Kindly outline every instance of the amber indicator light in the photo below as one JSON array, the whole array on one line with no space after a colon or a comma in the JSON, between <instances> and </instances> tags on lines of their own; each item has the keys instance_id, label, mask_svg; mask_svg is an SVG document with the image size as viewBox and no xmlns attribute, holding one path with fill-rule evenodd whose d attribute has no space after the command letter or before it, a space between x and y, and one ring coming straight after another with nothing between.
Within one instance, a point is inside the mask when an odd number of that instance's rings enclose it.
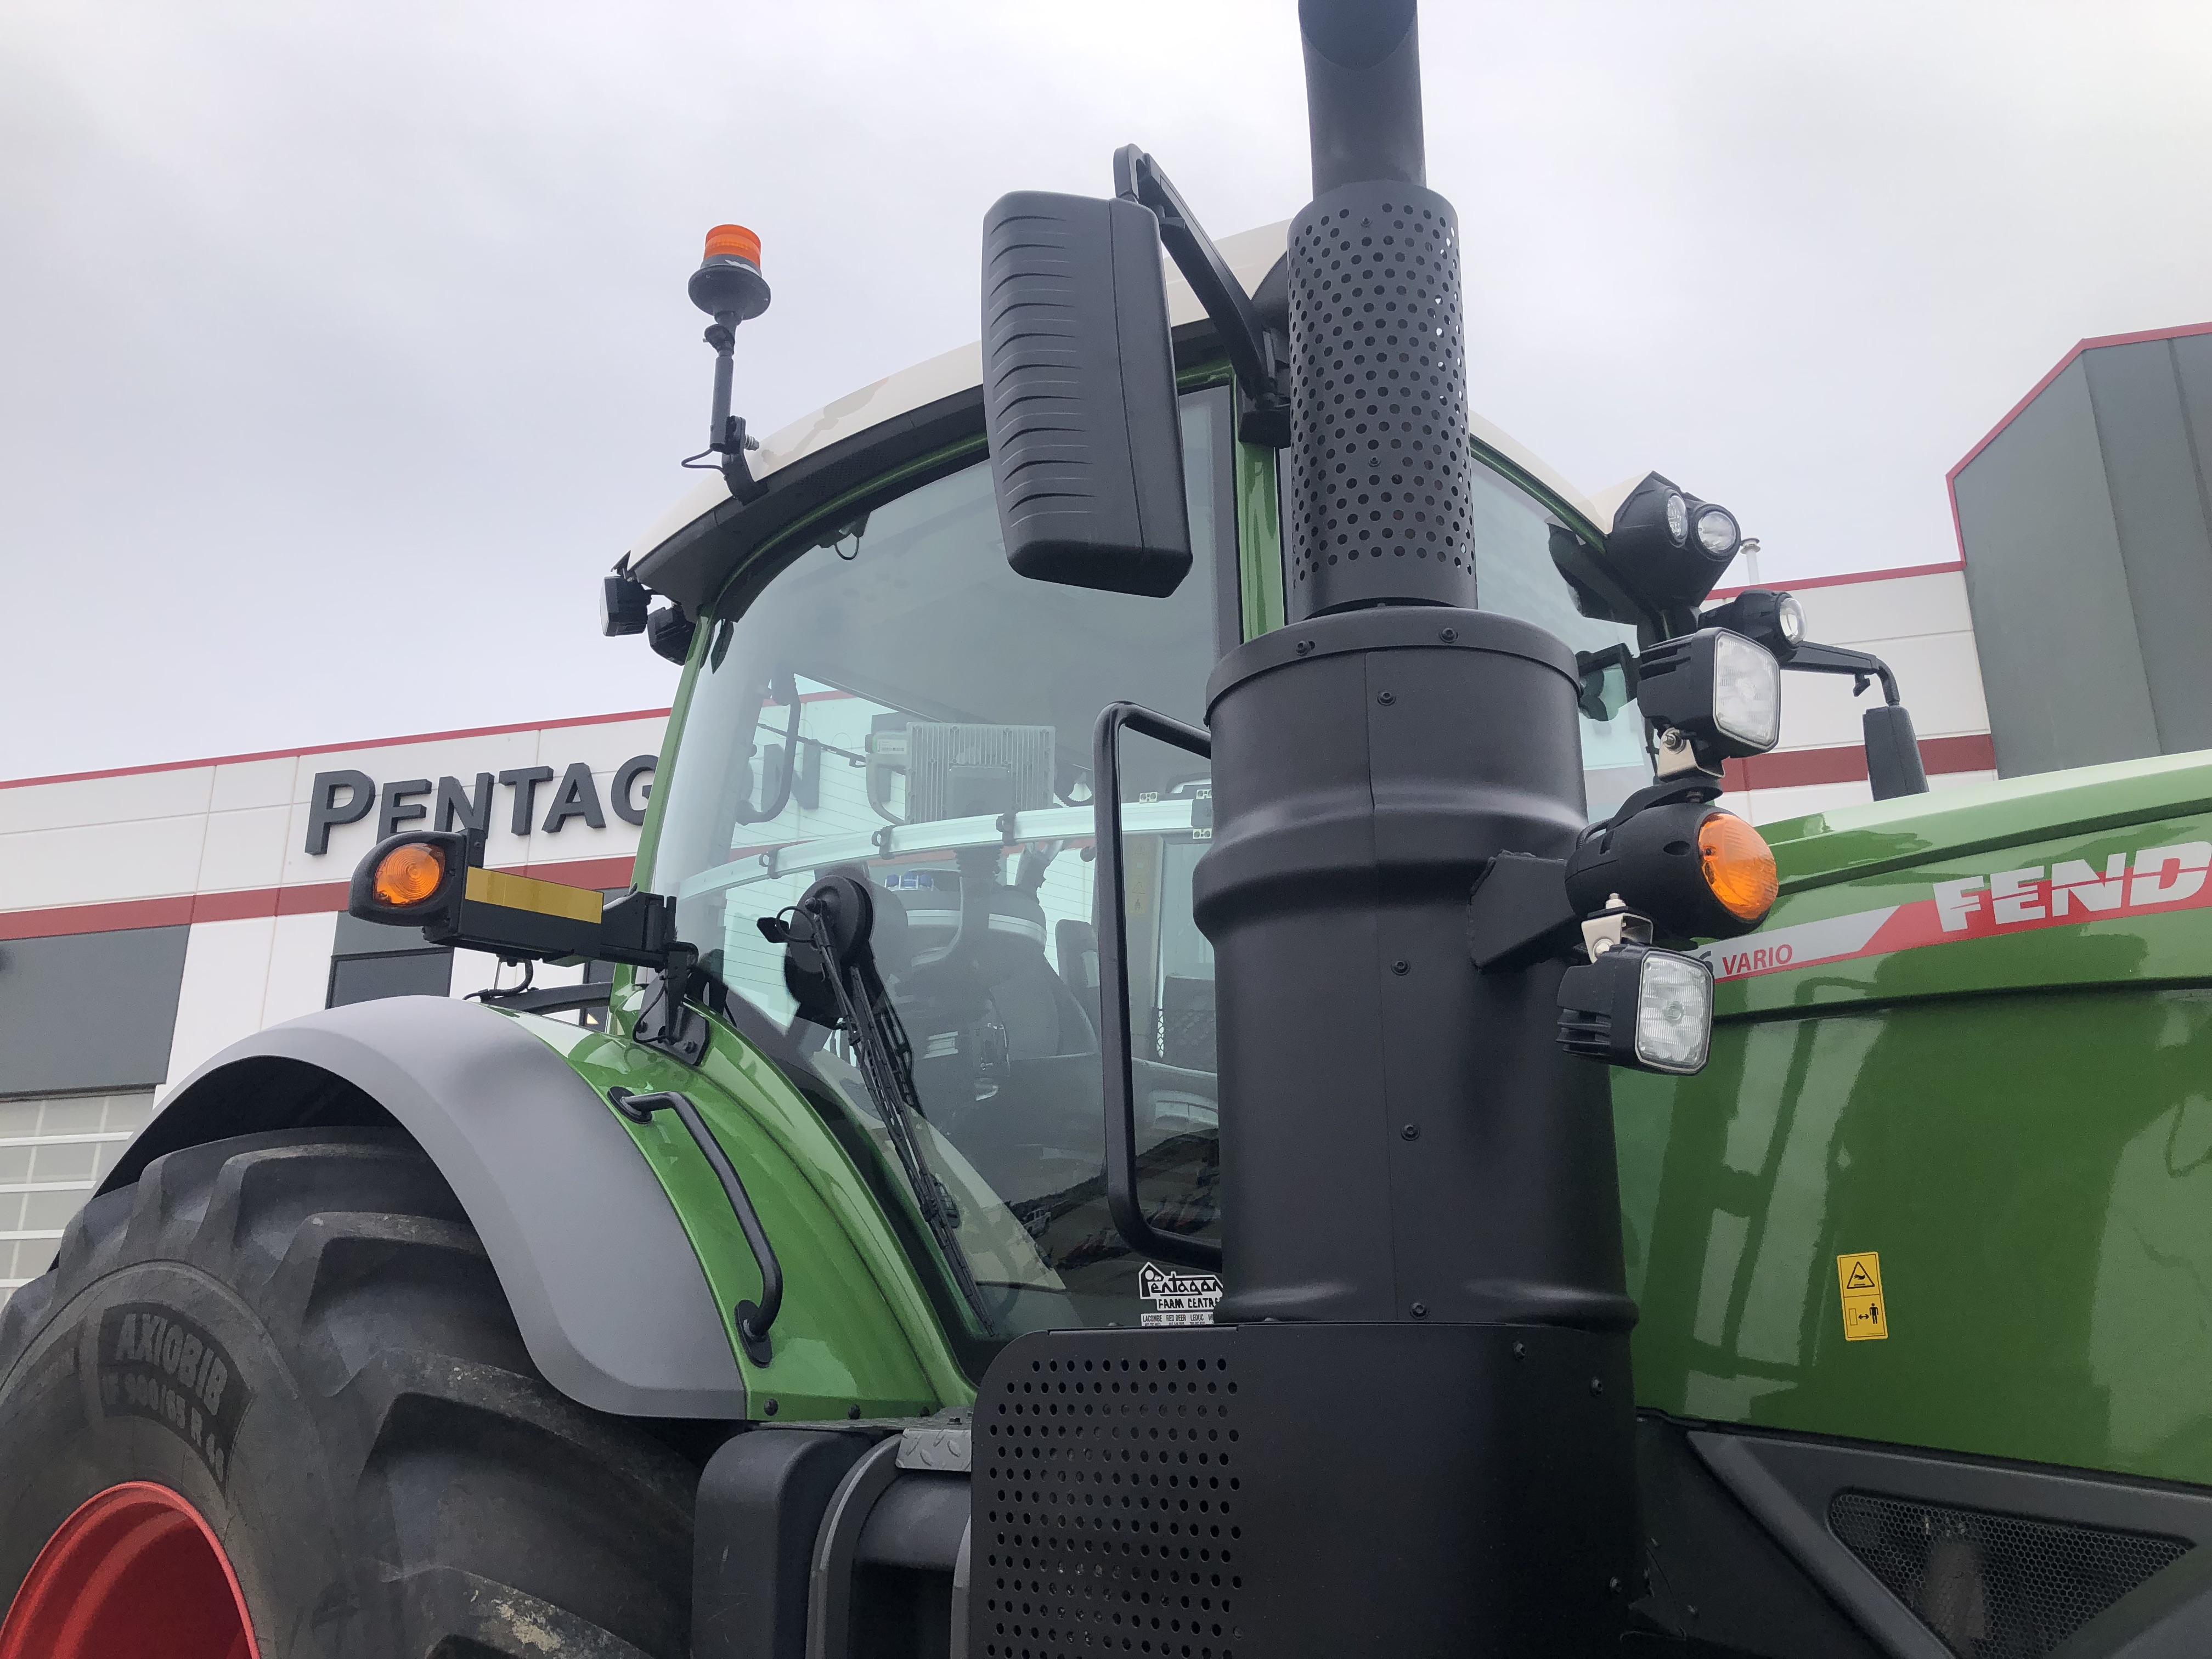
<instances>
[{"instance_id":1,"label":"amber indicator light","mask_svg":"<svg viewBox=\"0 0 2212 1659\"><path fill-rule=\"evenodd\" d=\"M761 262L761 244L758 235L744 227L733 224L714 226L707 234L703 257L709 259L720 257L732 257L743 259L758 268Z\"/></svg>"},{"instance_id":2,"label":"amber indicator light","mask_svg":"<svg viewBox=\"0 0 2212 1659\"><path fill-rule=\"evenodd\" d=\"M1776 866L1770 846L1748 822L1729 812L1715 812L1699 825L1698 835L1702 874L1715 896L1732 915L1744 921L1758 921L1771 909L1779 892Z\"/></svg>"},{"instance_id":3,"label":"amber indicator light","mask_svg":"<svg viewBox=\"0 0 2212 1659\"><path fill-rule=\"evenodd\" d=\"M412 906L428 900L436 893L446 875L446 859L437 848L422 843L409 843L392 849L377 864L373 880L373 891L378 902L394 908Z\"/></svg>"}]
</instances>

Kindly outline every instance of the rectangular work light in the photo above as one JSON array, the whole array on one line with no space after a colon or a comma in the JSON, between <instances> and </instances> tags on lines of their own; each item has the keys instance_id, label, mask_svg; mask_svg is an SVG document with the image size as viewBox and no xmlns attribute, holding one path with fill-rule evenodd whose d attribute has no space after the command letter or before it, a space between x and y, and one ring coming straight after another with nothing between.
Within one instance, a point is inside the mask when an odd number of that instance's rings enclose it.
<instances>
[{"instance_id":1,"label":"rectangular work light","mask_svg":"<svg viewBox=\"0 0 2212 1659\"><path fill-rule=\"evenodd\" d=\"M1589 963L1570 967L1562 976L1559 994L1559 1042L1568 1051L1633 1069L1681 1075L1700 1072L1707 1060L1712 1022L1713 982L1710 967L1698 957L1640 944L1628 943L1601 951Z\"/></svg>"}]
</instances>

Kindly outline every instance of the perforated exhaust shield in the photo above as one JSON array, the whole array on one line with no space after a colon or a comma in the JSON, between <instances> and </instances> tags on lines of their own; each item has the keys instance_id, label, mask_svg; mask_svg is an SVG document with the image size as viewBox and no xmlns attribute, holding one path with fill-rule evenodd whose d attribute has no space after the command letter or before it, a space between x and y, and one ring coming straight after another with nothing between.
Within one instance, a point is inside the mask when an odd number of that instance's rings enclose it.
<instances>
[{"instance_id":1,"label":"perforated exhaust shield","mask_svg":"<svg viewBox=\"0 0 2212 1659\"><path fill-rule=\"evenodd\" d=\"M1235 1327L1076 1331L1025 1335L1001 1352L980 1389L974 1417L969 1659L1341 1659L1349 1653L1495 1655L1531 1659L1609 1652L1626 1612L1636 1559L1633 1521L1608 1504L1612 1444L1632 1413L1626 1346L1588 1333L1553 1328L1277 1323Z\"/></svg>"},{"instance_id":2,"label":"perforated exhaust shield","mask_svg":"<svg viewBox=\"0 0 2212 1659\"><path fill-rule=\"evenodd\" d=\"M1288 245L1292 401L1290 611L1294 620L1346 607L1395 601L1474 608L1476 584L1468 477L1471 459L1467 410L1459 234L1455 213L1443 196L1412 183L1370 182L1345 185L1310 203L1292 222Z\"/></svg>"}]
</instances>

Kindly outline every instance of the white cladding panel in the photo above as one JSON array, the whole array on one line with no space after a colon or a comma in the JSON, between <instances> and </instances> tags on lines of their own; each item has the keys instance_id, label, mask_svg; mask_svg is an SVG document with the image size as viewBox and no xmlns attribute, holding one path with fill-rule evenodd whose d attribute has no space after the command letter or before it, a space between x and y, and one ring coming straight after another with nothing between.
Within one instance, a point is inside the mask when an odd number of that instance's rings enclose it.
<instances>
[{"instance_id":1,"label":"white cladding panel","mask_svg":"<svg viewBox=\"0 0 2212 1659\"><path fill-rule=\"evenodd\" d=\"M376 838L377 810L331 830L325 854L306 852L313 781L318 774L356 770L382 786L427 778L432 787L410 803L434 811L437 779L452 775L467 791L480 775L545 768L556 775L536 787L528 836L513 830L514 787L494 783L488 860L493 866L543 868L602 862L587 879L611 884L636 851L641 830L617 814L612 790L617 772L635 757L658 755L666 716L651 714L531 728L366 744L354 748L224 761L132 774L0 787L0 939L189 924L167 1075L179 1079L221 1048L260 1028L324 1007L328 994L344 882ZM551 834L543 825L568 769L589 768L602 828L574 816ZM452 991L456 996L490 983L496 959L456 951ZM582 970L544 968L538 983L572 983ZM640 807L650 798L650 771L630 792Z\"/></svg>"}]
</instances>

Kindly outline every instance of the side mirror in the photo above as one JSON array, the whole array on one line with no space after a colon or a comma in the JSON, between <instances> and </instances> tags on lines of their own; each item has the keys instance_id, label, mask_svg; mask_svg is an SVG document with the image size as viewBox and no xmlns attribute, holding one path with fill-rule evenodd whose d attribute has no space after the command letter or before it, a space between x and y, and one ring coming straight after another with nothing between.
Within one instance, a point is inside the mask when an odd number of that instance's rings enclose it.
<instances>
[{"instance_id":1,"label":"side mirror","mask_svg":"<svg viewBox=\"0 0 2212 1659\"><path fill-rule=\"evenodd\" d=\"M1871 798L1881 800L1926 793L1929 788L1911 718L1902 704L1869 707L1862 719Z\"/></svg>"},{"instance_id":2,"label":"side mirror","mask_svg":"<svg viewBox=\"0 0 2212 1659\"><path fill-rule=\"evenodd\" d=\"M1175 592L1193 563L1174 369L1157 216L1135 202L1024 191L1003 197L984 216L982 321L985 402L994 487L1008 561L1021 575L1077 586L1156 597Z\"/></svg>"}]
</instances>

